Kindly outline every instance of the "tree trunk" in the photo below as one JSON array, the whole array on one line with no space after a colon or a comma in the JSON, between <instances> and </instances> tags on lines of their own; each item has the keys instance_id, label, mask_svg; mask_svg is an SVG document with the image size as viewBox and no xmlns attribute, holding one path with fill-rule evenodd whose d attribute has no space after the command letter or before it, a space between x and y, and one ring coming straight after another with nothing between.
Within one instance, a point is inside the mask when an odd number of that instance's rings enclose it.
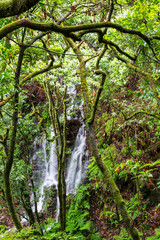
<instances>
[{"instance_id":1,"label":"tree trunk","mask_svg":"<svg viewBox=\"0 0 160 240\"><path fill-rule=\"evenodd\" d=\"M112 176L109 171L107 167L102 160L98 151L98 149L96 143L96 138L95 136L93 122L91 124L90 121L89 121L93 115L91 111L91 102L89 96L88 88L87 83L87 71L85 65L86 65L86 61L84 60L81 52L77 46L72 39L68 38L67 39L67 40L70 45L77 56L78 59L80 63L80 69L81 87L83 94L84 99L84 103L85 115L88 121L89 141L92 156L94 156L96 161L96 163L103 175L106 185L108 186L111 193L113 197L113 199L120 213L125 224L127 229L131 235L133 240L140 240L137 229L134 227L133 222L130 217L127 211L124 201L118 188L115 182L114 181Z\"/></svg>"},{"instance_id":2,"label":"tree trunk","mask_svg":"<svg viewBox=\"0 0 160 240\"><path fill-rule=\"evenodd\" d=\"M21 197L23 205L26 211L29 218L29 222L30 226L34 225L35 224L35 220L31 205L30 201L30 197L29 192L27 188L26 184L23 180L22 182L21 193Z\"/></svg>"},{"instance_id":3,"label":"tree trunk","mask_svg":"<svg viewBox=\"0 0 160 240\"><path fill-rule=\"evenodd\" d=\"M24 12L28 10L40 1L38 0L6 0L1 2L0 3L0 18L6 18L4 17L14 16Z\"/></svg>"},{"instance_id":4,"label":"tree trunk","mask_svg":"<svg viewBox=\"0 0 160 240\"><path fill-rule=\"evenodd\" d=\"M19 53L19 55L17 67L15 75L15 88L14 103L13 110L12 123L10 139L10 143L8 152L7 159L4 169L4 179L5 191L5 195L6 199L10 214L15 225L18 231L22 229L22 226L19 217L17 216L13 202L13 200L10 182L10 174L13 162L14 157L14 153L16 140L17 127L18 119L18 113L19 93L19 79L21 67L25 49L23 45L21 45Z\"/></svg>"},{"instance_id":5,"label":"tree trunk","mask_svg":"<svg viewBox=\"0 0 160 240\"><path fill-rule=\"evenodd\" d=\"M60 208L59 206L60 211L59 218L60 219L61 231L65 231L66 221L66 187L64 170L65 166L66 150L66 106L65 101L66 91L65 89L64 100L64 117L63 132L63 136L62 138L62 133L61 126L59 121L58 112L58 97L56 88L55 87L56 99L56 104L54 105L51 94L50 87L49 83L45 83L45 89L49 104L49 113L51 121L55 136L58 136L58 140L56 137L56 152L57 156L58 174L58 192L59 202Z\"/></svg>"}]
</instances>

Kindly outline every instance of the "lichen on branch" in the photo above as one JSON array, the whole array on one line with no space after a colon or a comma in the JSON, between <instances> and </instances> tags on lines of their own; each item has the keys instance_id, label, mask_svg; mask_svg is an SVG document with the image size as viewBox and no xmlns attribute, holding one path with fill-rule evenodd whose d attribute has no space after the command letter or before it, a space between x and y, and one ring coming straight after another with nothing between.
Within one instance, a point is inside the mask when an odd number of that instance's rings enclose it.
<instances>
[{"instance_id":1,"label":"lichen on branch","mask_svg":"<svg viewBox=\"0 0 160 240\"><path fill-rule=\"evenodd\" d=\"M22 13L28 10L40 1L38 0L4 0L6 1L1 1L0 4L0 18L3 18L17 15Z\"/></svg>"}]
</instances>

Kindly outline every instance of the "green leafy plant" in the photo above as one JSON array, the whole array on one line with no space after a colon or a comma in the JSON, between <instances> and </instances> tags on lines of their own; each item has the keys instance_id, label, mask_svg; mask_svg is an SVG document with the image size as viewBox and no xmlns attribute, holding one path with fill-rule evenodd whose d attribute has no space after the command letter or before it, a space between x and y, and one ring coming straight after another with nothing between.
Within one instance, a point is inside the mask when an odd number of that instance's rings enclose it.
<instances>
[{"instance_id":1,"label":"green leafy plant","mask_svg":"<svg viewBox=\"0 0 160 240\"><path fill-rule=\"evenodd\" d=\"M80 187L77 191L76 195L75 196L71 201L71 206L70 204L69 210L67 214L67 222L66 231L69 232L75 232L79 230L79 231L86 232L90 232L91 225L91 221L88 219L89 215L89 211L88 210L90 209L89 200L89 190L88 185L84 186L80 186Z\"/></svg>"},{"instance_id":2,"label":"green leafy plant","mask_svg":"<svg viewBox=\"0 0 160 240\"><path fill-rule=\"evenodd\" d=\"M4 233L6 231L7 227L4 225L0 225L0 234Z\"/></svg>"},{"instance_id":3,"label":"green leafy plant","mask_svg":"<svg viewBox=\"0 0 160 240\"><path fill-rule=\"evenodd\" d=\"M40 234L37 230L30 227L29 228L25 228L23 229L19 232L14 229L14 228L9 231L8 231L2 235L0 235L0 239L7 240L12 240L21 239L19 240L25 239L36 240L40 240L42 239Z\"/></svg>"},{"instance_id":4,"label":"green leafy plant","mask_svg":"<svg viewBox=\"0 0 160 240\"><path fill-rule=\"evenodd\" d=\"M128 234L128 233L125 228L122 227L120 232L119 235L115 236L117 235L114 235L113 238L115 240L132 240L132 239Z\"/></svg>"},{"instance_id":5,"label":"green leafy plant","mask_svg":"<svg viewBox=\"0 0 160 240\"><path fill-rule=\"evenodd\" d=\"M157 233L153 236L148 237L146 240L156 240L160 239L160 229L155 229L155 233Z\"/></svg>"}]
</instances>

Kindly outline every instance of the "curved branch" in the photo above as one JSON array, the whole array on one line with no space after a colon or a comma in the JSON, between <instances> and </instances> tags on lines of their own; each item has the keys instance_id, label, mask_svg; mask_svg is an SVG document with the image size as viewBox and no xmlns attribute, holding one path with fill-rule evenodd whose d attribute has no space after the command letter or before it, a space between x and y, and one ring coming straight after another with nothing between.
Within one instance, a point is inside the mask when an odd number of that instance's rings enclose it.
<instances>
[{"instance_id":1,"label":"curved branch","mask_svg":"<svg viewBox=\"0 0 160 240\"><path fill-rule=\"evenodd\" d=\"M119 31L120 32L138 36L142 39L148 44L150 45L150 39L144 34L137 30L132 29L128 29L121 26L121 25L110 22L104 22L87 24L83 24L75 26L60 26L56 24L52 23L44 23L34 22L27 19L22 19L9 24L0 29L0 39L1 39L14 30L19 29L17 28L26 27L35 30L43 31L44 32L49 31L53 31L58 33L62 33L64 36L69 37L70 37L76 40L81 40L73 33L83 30L91 30L93 31L94 29L107 27L109 28L113 28Z\"/></svg>"},{"instance_id":2,"label":"curved branch","mask_svg":"<svg viewBox=\"0 0 160 240\"><path fill-rule=\"evenodd\" d=\"M150 37L151 41L153 39L160 40L160 36L156 35L154 35Z\"/></svg>"},{"instance_id":3,"label":"curved branch","mask_svg":"<svg viewBox=\"0 0 160 240\"><path fill-rule=\"evenodd\" d=\"M92 114L91 119L89 119L88 123L92 125L94 121L97 108L98 103L101 93L102 92L106 77L106 73L104 71L100 70L96 70L95 73L97 75L102 75L102 79L97 93L93 108L93 110Z\"/></svg>"},{"instance_id":4,"label":"curved branch","mask_svg":"<svg viewBox=\"0 0 160 240\"><path fill-rule=\"evenodd\" d=\"M97 33L100 44L102 42L106 44L107 46L107 44L113 46L117 49L117 51L129 58L130 60L135 61L136 61L137 56L136 58L136 56L133 57L124 51L115 43L109 40L104 38L104 34L106 34L102 32L101 29L94 29L90 30L80 31L77 36L79 37L77 38L81 38L84 35L90 33Z\"/></svg>"},{"instance_id":5,"label":"curved branch","mask_svg":"<svg viewBox=\"0 0 160 240\"><path fill-rule=\"evenodd\" d=\"M104 45L104 47L100 53L98 58L97 59L96 65L96 69L99 69L99 65L101 60L105 54L106 51L108 47L106 46L108 45Z\"/></svg>"},{"instance_id":6,"label":"curved branch","mask_svg":"<svg viewBox=\"0 0 160 240\"><path fill-rule=\"evenodd\" d=\"M28 10L40 1L38 0L6 0L2 2L0 2L0 18L3 18L17 15L22 13Z\"/></svg>"},{"instance_id":7,"label":"curved branch","mask_svg":"<svg viewBox=\"0 0 160 240\"><path fill-rule=\"evenodd\" d=\"M24 79L20 81L19 86L20 87L22 87L24 83L39 75L44 73L52 69L54 69L58 68L62 66L62 60L64 57L66 52L68 51L69 47L70 46L66 46L66 48L65 48L61 58L60 61L60 63L58 64L53 65L53 61L55 60L51 60L48 66L47 66L40 70L38 70L32 73L27 75ZM13 98L14 94L13 92L11 95L7 97L2 101L0 101L0 107L4 106L9 100Z\"/></svg>"},{"instance_id":8,"label":"curved branch","mask_svg":"<svg viewBox=\"0 0 160 240\"><path fill-rule=\"evenodd\" d=\"M123 115L125 119L125 120L129 120L135 116L141 114L145 114L151 116L155 118L160 119L160 115L159 115L145 111L141 110L139 111L138 111L134 113L128 117L126 117L123 113Z\"/></svg>"},{"instance_id":9,"label":"curved branch","mask_svg":"<svg viewBox=\"0 0 160 240\"><path fill-rule=\"evenodd\" d=\"M131 56L120 48L118 45L111 41L103 38L103 41L104 43L115 47L118 52L124 55L130 59L130 60L135 61L136 60L136 56L133 57Z\"/></svg>"},{"instance_id":10,"label":"curved branch","mask_svg":"<svg viewBox=\"0 0 160 240\"><path fill-rule=\"evenodd\" d=\"M20 87L26 82L32 78L36 76L46 72L55 67L56 69L57 65L58 65L59 68L59 64L56 65L56 66L53 66L53 60L52 60L47 67L42 68L44 69L38 70L28 75L22 80L20 82Z\"/></svg>"}]
</instances>

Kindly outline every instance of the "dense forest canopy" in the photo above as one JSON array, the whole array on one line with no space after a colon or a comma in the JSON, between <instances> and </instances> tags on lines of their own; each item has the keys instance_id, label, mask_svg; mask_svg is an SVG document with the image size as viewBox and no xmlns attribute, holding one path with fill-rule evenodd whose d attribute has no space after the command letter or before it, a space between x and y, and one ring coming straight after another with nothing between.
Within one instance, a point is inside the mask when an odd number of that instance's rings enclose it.
<instances>
[{"instance_id":1,"label":"dense forest canopy","mask_svg":"<svg viewBox=\"0 0 160 240\"><path fill-rule=\"evenodd\" d=\"M155 228L160 228L156 216L160 216L160 194L159 190L160 184L160 73L160 0L110 0L102 1L24 0L0 0L0 156L0 206L5 213L10 215L19 235L12 239L23 238L23 232L30 235L30 239L71 239L145 239L150 235L155 234ZM33 167L30 161L31 150L35 137L43 135L50 142L55 141L58 167L58 193L60 201L60 211L58 224L54 226L49 217L51 231L46 230L49 223L44 224L37 210L38 192L33 180ZM90 163L86 185L79 189L75 197L66 198L65 167L67 155L71 148L67 145L68 117L72 119L79 118L79 109L74 105L83 103L84 114L83 119L87 133L90 156ZM77 91L74 102L70 98L67 90L74 84ZM21 215L27 216L29 228L24 229L20 220ZM51 139L50 133L51 126L56 135ZM101 224L97 232L98 215ZM149 222L149 218L154 215L155 221ZM1 226L3 234L5 224L3 221ZM4 239L11 239L11 236L3 235ZM156 231L157 237L160 232ZM158 239L153 237L147 239Z\"/></svg>"}]
</instances>

